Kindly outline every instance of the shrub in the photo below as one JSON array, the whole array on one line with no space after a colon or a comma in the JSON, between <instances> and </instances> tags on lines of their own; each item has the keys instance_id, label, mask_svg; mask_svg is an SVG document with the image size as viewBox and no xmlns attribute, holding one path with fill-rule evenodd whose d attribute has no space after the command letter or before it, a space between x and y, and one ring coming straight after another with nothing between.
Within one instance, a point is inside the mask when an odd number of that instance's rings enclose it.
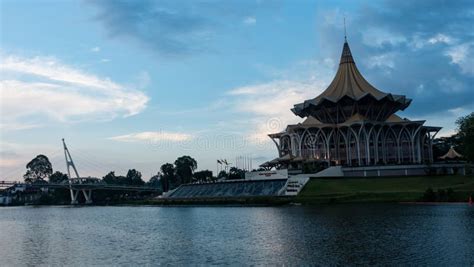
<instances>
[{"instance_id":1,"label":"shrub","mask_svg":"<svg viewBox=\"0 0 474 267\"><path fill-rule=\"evenodd\" d=\"M437 201L442 202L446 202L447 200L447 195L445 190L443 189L438 189L437 196Z\"/></svg>"},{"instance_id":2,"label":"shrub","mask_svg":"<svg viewBox=\"0 0 474 267\"><path fill-rule=\"evenodd\" d=\"M426 174L426 175L433 176L431 175L435 175L437 174L436 172L436 168L429 166L424 169L424 170Z\"/></svg>"},{"instance_id":3,"label":"shrub","mask_svg":"<svg viewBox=\"0 0 474 267\"><path fill-rule=\"evenodd\" d=\"M432 188L431 187L427 189L424 194L422 198L422 200L428 202L432 202L436 201L436 195Z\"/></svg>"},{"instance_id":4,"label":"shrub","mask_svg":"<svg viewBox=\"0 0 474 267\"><path fill-rule=\"evenodd\" d=\"M454 193L454 190L452 188L448 188L447 190L446 197L448 202L452 202L456 201Z\"/></svg>"}]
</instances>

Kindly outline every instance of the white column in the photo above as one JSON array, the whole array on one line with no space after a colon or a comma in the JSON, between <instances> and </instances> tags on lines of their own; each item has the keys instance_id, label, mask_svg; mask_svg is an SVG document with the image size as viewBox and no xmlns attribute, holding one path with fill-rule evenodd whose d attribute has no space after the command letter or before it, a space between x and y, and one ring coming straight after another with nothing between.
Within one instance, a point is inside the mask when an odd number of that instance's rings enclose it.
<instances>
[{"instance_id":1,"label":"white column","mask_svg":"<svg viewBox=\"0 0 474 267\"><path fill-rule=\"evenodd\" d=\"M359 166L363 165L360 163L362 162L361 160L360 145L360 137L358 133L355 137L356 139L356 144L357 154L358 160L358 164Z\"/></svg>"},{"instance_id":2,"label":"white column","mask_svg":"<svg viewBox=\"0 0 474 267\"><path fill-rule=\"evenodd\" d=\"M78 196L79 191L77 190L70 189L71 197L71 205L75 205L78 204L77 198Z\"/></svg>"},{"instance_id":3,"label":"white column","mask_svg":"<svg viewBox=\"0 0 474 267\"><path fill-rule=\"evenodd\" d=\"M82 190L82 192L86 200L86 204L91 204L92 202L92 200L91 196L92 190Z\"/></svg>"},{"instance_id":4,"label":"white column","mask_svg":"<svg viewBox=\"0 0 474 267\"><path fill-rule=\"evenodd\" d=\"M366 136L366 164L369 165L370 165L370 156L371 158L370 151L370 133L371 133L370 131L369 135L365 134Z\"/></svg>"}]
</instances>

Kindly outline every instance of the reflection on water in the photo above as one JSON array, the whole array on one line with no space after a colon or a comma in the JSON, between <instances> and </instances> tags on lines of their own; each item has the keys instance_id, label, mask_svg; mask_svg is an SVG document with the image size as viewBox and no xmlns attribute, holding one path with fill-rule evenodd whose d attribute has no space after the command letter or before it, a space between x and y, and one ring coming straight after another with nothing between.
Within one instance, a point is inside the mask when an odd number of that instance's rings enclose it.
<instances>
[{"instance_id":1,"label":"reflection on water","mask_svg":"<svg viewBox=\"0 0 474 267\"><path fill-rule=\"evenodd\" d=\"M185 264L284 265L366 265L370 264L391 265L409 264L436 265L457 265L472 266L474 262L474 208L463 205L428 205L358 204L309 207L86 207L79 208L65 207L13 207L0 209L0 265L62 265L159 264L181 265Z\"/></svg>"}]
</instances>

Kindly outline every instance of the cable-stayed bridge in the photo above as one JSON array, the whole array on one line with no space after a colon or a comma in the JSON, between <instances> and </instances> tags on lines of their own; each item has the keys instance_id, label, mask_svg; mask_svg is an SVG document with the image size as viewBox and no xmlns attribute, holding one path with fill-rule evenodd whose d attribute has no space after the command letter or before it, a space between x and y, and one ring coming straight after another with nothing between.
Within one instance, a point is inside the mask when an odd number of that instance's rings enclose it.
<instances>
[{"instance_id":1,"label":"cable-stayed bridge","mask_svg":"<svg viewBox=\"0 0 474 267\"><path fill-rule=\"evenodd\" d=\"M161 192L161 189L152 187L142 186L113 185L107 184L101 180L97 178L88 177L86 178L80 178L83 180L82 183L74 183L74 189L80 190L84 189L85 190L99 190L97 189L106 190L131 191L154 192ZM33 184L27 184L22 181L0 181L0 189L8 188L14 186L27 186L31 187L56 188L65 188L69 189L69 182L63 183L55 183ZM73 182L77 178L72 178Z\"/></svg>"},{"instance_id":2,"label":"cable-stayed bridge","mask_svg":"<svg viewBox=\"0 0 474 267\"><path fill-rule=\"evenodd\" d=\"M64 140L62 138L64 155L66 161L66 165L68 180L61 183L37 183L29 184L17 181L0 181L0 189L8 188L13 186L21 188L49 188L53 189L58 188L66 188L70 190L71 204L74 205L79 204L78 199L80 193L85 197L85 204L92 204L92 191L97 190L131 191L136 192L161 192L161 189L153 187L143 186L118 185L108 184L97 178L91 177L81 177L76 167ZM88 160L89 165L93 165L96 170L100 169L100 165L90 160Z\"/></svg>"}]
</instances>

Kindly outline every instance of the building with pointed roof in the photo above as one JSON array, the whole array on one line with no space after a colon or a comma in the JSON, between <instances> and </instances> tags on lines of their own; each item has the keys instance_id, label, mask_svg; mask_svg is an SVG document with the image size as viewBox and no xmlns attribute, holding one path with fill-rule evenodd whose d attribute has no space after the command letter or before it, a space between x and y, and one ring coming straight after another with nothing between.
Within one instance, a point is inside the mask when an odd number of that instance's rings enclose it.
<instances>
[{"instance_id":1,"label":"building with pointed roof","mask_svg":"<svg viewBox=\"0 0 474 267\"><path fill-rule=\"evenodd\" d=\"M425 121L421 120L413 121L398 116L395 112L404 110L409 106L412 100L404 96L384 92L371 85L358 70L352 55L347 39L344 43L338 70L333 80L324 92L314 98L295 105L292 111L295 115L306 119L301 123L287 126L283 132L268 134L278 149L278 158L265 163L265 167L272 166L279 168L302 169L304 164L318 162L330 166L364 166L402 164L417 164L433 162L432 141L441 127L424 126Z\"/></svg>"},{"instance_id":2,"label":"building with pointed roof","mask_svg":"<svg viewBox=\"0 0 474 267\"><path fill-rule=\"evenodd\" d=\"M455 147L451 146L447 153L442 156L438 157L441 159L447 160L460 159L462 158L462 155L457 152L454 148Z\"/></svg>"}]
</instances>

